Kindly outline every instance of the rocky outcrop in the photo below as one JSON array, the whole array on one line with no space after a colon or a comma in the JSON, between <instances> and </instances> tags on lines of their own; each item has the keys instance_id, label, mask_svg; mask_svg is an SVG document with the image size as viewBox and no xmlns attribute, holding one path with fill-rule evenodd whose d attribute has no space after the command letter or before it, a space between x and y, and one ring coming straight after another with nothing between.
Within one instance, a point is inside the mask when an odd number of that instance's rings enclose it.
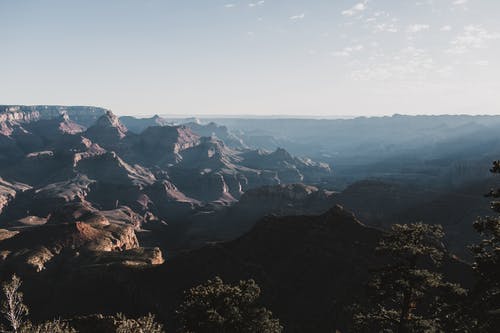
<instances>
[{"instance_id":1,"label":"rocky outcrop","mask_svg":"<svg viewBox=\"0 0 500 333\"><path fill-rule=\"evenodd\" d=\"M4 213L0 216L0 220L6 223L17 225L17 221L29 217L33 220L33 218L38 217L45 219L55 210L68 203L75 202L84 202L87 195L90 190L90 186L95 182L82 175L78 175L75 177L61 182L57 182L38 188L33 188L24 191L18 195L11 205L8 206Z\"/></svg>"},{"instance_id":2,"label":"rocky outcrop","mask_svg":"<svg viewBox=\"0 0 500 333\"><path fill-rule=\"evenodd\" d=\"M221 141L215 138L202 137L200 140L199 144L189 149L184 150L182 153L182 159L179 163L178 167L182 168L214 170L218 170L222 168L226 168L230 169L235 167L235 164L241 160L238 156L238 152L228 147Z\"/></svg>"},{"instance_id":3,"label":"rocky outcrop","mask_svg":"<svg viewBox=\"0 0 500 333\"><path fill-rule=\"evenodd\" d=\"M155 216L151 214L141 215L133 211L130 207L122 206L112 210L99 210L92 206L89 202L84 201L82 202L73 202L61 206L51 213L46 224L53 224L72 223L80 221L95 226L108 226L111 224L127 226L131 226L135 230L139 230L145 224L156 218Z\"/></svg>"},{"instance_id":4,"label":"rocky outcrop","mask_svg":"<svg viewBox=\"0 0 500 333\"><path fill-rule=\"evenodd\" d=\"M138 248L139 244L132 227L126 226L120 226L111 224L106 226L91 225L83 222L73 222L75 223L53 224L30 228L0 242L0 252L3 256L0 260L0 267L6 265L13 265L20 267L31 268L37 271L45 269L47 264L58 256L78 256L80 252L91 251L100 251L107 252L128 250Z\"/></svg>"},{"instance_id":5,"label":"rocky outcrop","mask_svg":"<svg viewBox=\"0 0 500 333\"><path fill-rule=\"evenodd\" d=\"M283 183L291 183L298 182L313 183L318 182L323 178L331 176L331 170L329 164L315 162L310 159L304 158L298 158L293 156L284 149L278 148L275 152L270 152L259 150L254 150L248 151L242 154L243 160L241 164L250 168L257 168L272 170L277 172L280 179Z\"/></svg>"},{"instance_id":6,"label":"rocky outcrop","mask_svg":"<svg viewBox=\"0 0 500 333\"><path fill-rule=\"evenodd\" d=\"M124 161L114 152L108 152L106 153L97 155L82 159L76 164L76 170L86 175L92 179L106 183L113 184L127 184L136 185L141 187L148 185L153 184L156 180L153 174L148 170L138 165L130 165Z\"/></svg>"},{"instance_id":7,"label":"rocky outcrop","mask_svg":"<svg viewBox=\"0 0 500 333\"><path fill-rule=\"evenodd\" d=\"M18 193L18 192L28 191L31 187L25 184L17 183L12 183L8 182L1 178L0 179L0 215L4 211L5 207L14 199Z\"/></svg>"},{"instance_id":8,"label":"rocky outcrop","mask_svg":"<svg viewBox=\"0 0 500 333\"><path fill-rule=\"evenodd\" d=\"M79 202L73 202L58 206L55 210L50 213L47 222L48 225L52 224L56 224L73 223L80 221L92 225L97 224L106 226L110 224L109 220L106 218L95 208L87 201L81 201Z\"/></svg>"},{"instance_id":9,"label":"rocky outcrop","mask_svg":"<svg viewBox=\"0 0 500 333\"><path fill-rule=\"evenodd\" d=\"M75 137L76 142L73 143L72 148L73 146L72 152L74 152L73 157L73 167L76 167L81 160L89 158L106 153L106 150L105 150L97 144L93 143L89 139L82 137Z\"/></svg>"},{"instance_id":10,"label":"rocky outcrop","mask_svg":"<svg viewBox=\"0 0 500 333\"><path fill-rule=\"evenodd\" d=\"M161 167L166 167L170 164L178 163L182 158L180 153L199 144L199 137L187 128L182 126L157 126L150 127L145 130L137 137L131 140L132 149L135 153L133 157L142 163L152 166L155 165Z\"/></svg>"},{"instance_id":11,"label":"rocky outcrop","mask_svg":"<svg viewBox=\"0 0 500 333\"><path fill-rule=\"evenodd\" d=\"M163 264L165 261L161 250L156 247L151 248L137 248L121 251L102 251L94 252L92 256L80 256L75 260L73 264L79 267L97 269L104 269L111 266L123 268L146 268Z\"/></svg>"},{"instance_id":12,"label":"rocky outcrop","mask_svg":"<svg viewBox=\"0 0 500 333\"><path fill-rule=\"evenodd\" d=\"M105 115L101 116L96 122L95 124L88 128L84 135L92 141L98 144L106 149L116 149L116 148L120 141L126 137L128 130L111 111L107 111Z\"/></svg>"},{"instance_id":13,"label":"rocky outcrop","mask_svg":"<svg viewBox=\"0 0 500 333\"><path fill-rule=\"evenodd\" d=\"M148 187L145 191L148 197L153 198L154 204L152 210L158 215L163 217L163 219L176 221L192 214L197 208L202 206L202 202L187 196L186 194L182 192L172 183L166 180L162 180Z\"/></svg>"},{"instance_id":14,"label":"rocky outcrop","mask_svg":"<svg viewBox=\"0 0 500 333\"><path fill-rule=\"evenodd\" d=\"M46 222L38 225L25 223L19 231L13 231L0 229L0 269L10 270L18 272L39 272L53 266L73 267L109 265L140 267L163 264L164 260L160 248L142 249L134 231L139 230L142 224L151 220L154 216L140 216L129 208L124 206L108 211L99 211L86 201L80 201L60 205L55 211L50 213Z\"/></svg>"},{"instance_id":15,"label":"rocky outcrop","mask_svg":"<svg viewBox=\"0 0 500 333\"><path fill-rule=\"evenodd\" d=\"M167 120L157 115L152 116L154 117L148 118L138 118L130 116L124 116L120 117L120 121L132 132L139 134L149 127L165 126L170 125Z\"/></svg>"},{"instance_id":16,"label":"rocky outcrop","mask_svg":"<svg viewBox=\"0 0 500 333\"><path fill-rule=\"evenodd\" d=\"M195 133L203 137L213 137L221 140L228 146L232 148L243 149L248 148L246 144L243 141L243 140L233 133L232 134L226 126L221 126L213 122L203 125L198 122L190 122L183 124L183 125L191 129Z\"/></svg>"},{"instance_id":17,"label":"rocky outcrop","mask_svg":"<svg viewBox=\"0 0 500 333\"><path fill-rule=\"evenodd\" d=\"M285 200L292 203L296 203L313 198L316 200L333 199L333 192L318 189L317 187L298 183L296 184L283 184L275 186L265 186L247 191L240 199L240 204L245 204L253 202L257 200L264 202L271 200Z\"/></svg>"},{"instance_id":18,"label":"rocky outcrop","mask_svg":"<svg viewBox=\"0 0 500 333\"><path fill-rule=\"evenodd\" d=\"M49 141L56 141L61 139L57 136L65 134L76 135L74 134L82 133L85 129L83 126L76 123L70 119L69 115L65 111L56 117L49 119L43 119L24 125L25 128L32 133L39 136L44 140Z\"/></svg>"},{"instance_id":19,"label":"rocky outcrop","mask_svg":"<svg viewBox=\"0 0 500 333\"><path fill-rule=\"evenodd\" d=\"M19 233L18 231L13 231L4 229L0 229L0 241L2 241L13 237Z\"/></svg>"},{"instance_id":20,"label":"rocky outcrop","mask_svg":"<svg viewBox=\"0 0 500 333\"><path fill-rule=\"evenodd\" d=\"M42 105L36 106L8 105L0 105L0 129L1 134L7 135L12 131L12 127L18 125L27 124L41 120L49 120L58 118L61 114L65 114L74 122L87 128L108 110L96 107L78 106L46 106Z\"/></svg>"},{"instance_id":21,"label":"rocky outcrop","mask_svg":"<svg viewBox=\"0 0 500 333\"><path fill-rule=\"evenodd\" d=\"M43 201L49 199L60 198L62 202L66 203L74 201L83 201L87 195L90 187L95 181L91 180L87 176L82 174L78 174L75 178L62 182L50 184L42 188L35 190L34 195L34 201Z\"/></svg>"},{"instance_id":22,"label":"rocky outcrop","mask_svg":"<svg viewBox=\"0 0 500 333\"><path fill-rule=\"evenodd\" d=\"M170 178L177 187L183 192L194 198L204 201L232 201L239 198L247 190L261 186L303 182L318 181L324 176L332 174L329 166L307 160L297 159L284 150L279 150L273 153L269 153L264 151L238 150L227 147L220 139L212 138L201 138L199 144L191 148L185 150L180 154L182 158L179 162L168 169ZM315 179L311 176L305 176L315 174Z\"/></svg>"}]
</instances>

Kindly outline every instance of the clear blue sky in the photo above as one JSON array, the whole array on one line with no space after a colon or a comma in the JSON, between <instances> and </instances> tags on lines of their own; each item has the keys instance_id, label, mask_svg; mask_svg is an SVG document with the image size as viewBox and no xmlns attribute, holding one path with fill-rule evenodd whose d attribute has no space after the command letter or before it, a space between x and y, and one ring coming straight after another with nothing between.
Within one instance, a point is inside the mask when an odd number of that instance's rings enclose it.
<instances>
[{"instance_id":1,"label":"clear blue sky","mask_svg":"<svg viewBox=\"0 0 500 333\"><path fill-rule=\"evenodd\" d=\"M150 115L155 113L185 115L219 114L286 115L325 115L436 114L449 113L500 114L500 0L252 0L81 0L0 0L0 104L56 104L105 106L120 114Z\"/></svg>"}]
</instances>

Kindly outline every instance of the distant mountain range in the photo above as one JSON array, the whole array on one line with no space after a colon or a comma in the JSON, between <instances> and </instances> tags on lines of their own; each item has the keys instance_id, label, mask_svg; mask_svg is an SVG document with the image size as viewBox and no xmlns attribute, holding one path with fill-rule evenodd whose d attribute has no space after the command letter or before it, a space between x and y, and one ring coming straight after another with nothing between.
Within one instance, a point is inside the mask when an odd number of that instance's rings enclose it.
<instances>
[{"instance_id":1,"label":"distant mountain range","mask_svg":"<svg viewBox=\"0 0 500 333\"><path fill-rule=\"evenodd\" d=\"M336 188L340 189L358 180L374 177L425 185L432 187L448 187L462 184L481 178L488 178L488 167L492 159L496 159L500 152L500 116L473 116L463 115L417 116L395 115L391 117L360 117L349 119L254 119L239 118L167 119L181 124L197 122L203 124L214 122L222 127L226 127L248 147L272 150L283 148L292 154L309 157L332 165L335 171L334 184Z\"/></svg>"},{"instance_id":2,"label":"distant mountain range","mask_svg":"<svg viewBox=\"0 0 500 333\"><path fill-rule=\"evenodd\" d=\"M224 124L191 118L181 119L118 117L109 110L95 107L71 106L0 106L0 222L11 229L33 224L43 224L62 206L71 209L81 204L100 212L121 212L129 209L139 222L132 222L140 240L149 245L175 250L200 246L207 242L234 238L248 230L261 218L268 214L318 213L337 203L352 209L367 223L380 227L407 220L423 219L448 225L450 246L457 250L471 240L470 221L477 215L487 212L487 203L481 196L491 182L488 170L490 162L500 154L500 116L404 116L326 120L290 119L213 119ZM302 200L293 195L301 191L307 193ZM293 156L288 150L314 159ZM306 190L297 183L313 186ZM458 208L453 205L456 201L463 202ZM464 203L465 196L475 198Z\"/></svg>"}]
</instances>

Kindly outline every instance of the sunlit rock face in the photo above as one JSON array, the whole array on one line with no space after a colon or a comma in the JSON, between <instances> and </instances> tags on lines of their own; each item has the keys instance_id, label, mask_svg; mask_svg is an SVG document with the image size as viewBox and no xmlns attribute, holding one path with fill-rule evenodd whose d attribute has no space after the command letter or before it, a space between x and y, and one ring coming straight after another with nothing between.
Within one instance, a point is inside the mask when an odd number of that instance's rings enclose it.
<instances>
[{"instance_id":1,"label":"sunlit rock face","mask_svg":"<svg viewBox=\"0 0 500 333\"><path fill-rule=\"evenodd\" d=\"M3 127L5 123L7 128L10 125L16 125L25 124L40 120L49 120L57 118L62 114L67 114L70 120L84 127L88 127L94 123L99 117L105 114L108 110L97 107L75 106L50 106L46 105L32 106L10 105L0 105L0 125ZM2 134L6 135L2 130Z\"/></svg>"}]
</instances>

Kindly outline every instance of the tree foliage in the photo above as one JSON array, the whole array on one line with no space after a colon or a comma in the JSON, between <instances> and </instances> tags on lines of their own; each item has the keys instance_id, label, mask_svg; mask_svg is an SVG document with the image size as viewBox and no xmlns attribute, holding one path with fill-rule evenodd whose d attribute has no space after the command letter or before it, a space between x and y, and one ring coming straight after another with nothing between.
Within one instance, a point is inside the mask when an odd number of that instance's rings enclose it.
<instances>
[{"instance_id":1,"label":"tree foliage","mask_svg":"<svg viewBox=\"0 0 500 333\"><path fill-rule=\"evenodd\" d=\"M4 299L2 303L1 311L8 323L12 332L20 332L21 327L24 325L26 317L28 314L28 308L23 302L23 294L20 289L22 283L21 279L17 275L13 275L10 281L3 283L2 288Z\"/></svg>"},{"instance_id":2,"label":"tree foliage","mask_svg":"<svg viewBox=\"0 0 500 333\"><path fill-rule=\"evenodd\" d=\"M476 231L481 235L482 239L478 244L471 246L471 250L474 256L474 262L473 267L479 277L479 282L475 291L475 308L477 317L479 317L482 330L487 331L496 331L500 324L500 216L497 214L500 213L500 189L493 189L486 195L494 199L491 202L491 208L497 215L477 218L473 225ZM494 161L491 173L500 174L500 161Z\"/></svg>"},{"instance_id":3,"label":"tree foliage","mask_svg":"<svg viewBox=\"0 0 500 333\"><path fill-rule=\"evenodd\" d=\"M8 323L10 327L1 329L2 332L25 333L77 333L68 323L59 320L48 321L40 324L32 324L27 318L29 311L28 307L23 303L23 294L20 290L22 283L21 279L17 276L13 275L10 281L6 282L2 285L3 299L1 311Z\"/></svg>"},{"instance_id":4,"label":"tree foliage","mask_svg":"<svg viewBox=\"0 0 500 333\"><path fill-rule=\"evenodd\" d=\"M20 333L77 333L77 331L73 328L66 322L57 319L55 320L49 321L39 324L32 324L29 322L25 323L20 329Z\"/></svg>"},{"instance_id":5,"label":"tree foliage","mask_svg":"<svg viewBox=\"0 0 500 333\"><path fill-rule=\"evenodd\" d=\"M163 326L156 322L155 315L151 314L135 319L130 319L126 317L122 314L117 314L115 319L116 333L164 333Z\"/></svg>"},{"instance_id":6,"label":"tree foliage","mask_svg":"<svg viewBox=\"0 0 500 333\"><path fill-rule=\"evenodd\" d=\"M446 282L441 274L437 270L445 255L445 248L441 241L444 235L442 227L438 225L429 225L421 223L408 224L392 226L391 233L382 238L376 250L378 254L387 256L389 264L374 271L368 286L369 303L358 307L354 314L355 329L360 332L396 332L400 333L419 332L457 332L465 330L464 326L467 320L464 316L460 303L466 295L466 291L457 284Z\"/></svg>"},{"instance_id":7,"label":"tree foliage","mask_svg":"<svg viewBox=\"0 0 500 333\"><path fill-rule=\"evenodd\" d=\"M192 288L186 292L184 300L177 310L177 314L181 324L180 332L204 332L208 333L215 332L222 333L226 332L239 333L249 333L253 332L272 333L278 333L283 330L278 319L274 319L271 312L263 307L259 307L256 303L260 295L260 288L253 280L241 281L235 285L226 284L218 277L203 284Z\"/></svg>"}]
</instances>

